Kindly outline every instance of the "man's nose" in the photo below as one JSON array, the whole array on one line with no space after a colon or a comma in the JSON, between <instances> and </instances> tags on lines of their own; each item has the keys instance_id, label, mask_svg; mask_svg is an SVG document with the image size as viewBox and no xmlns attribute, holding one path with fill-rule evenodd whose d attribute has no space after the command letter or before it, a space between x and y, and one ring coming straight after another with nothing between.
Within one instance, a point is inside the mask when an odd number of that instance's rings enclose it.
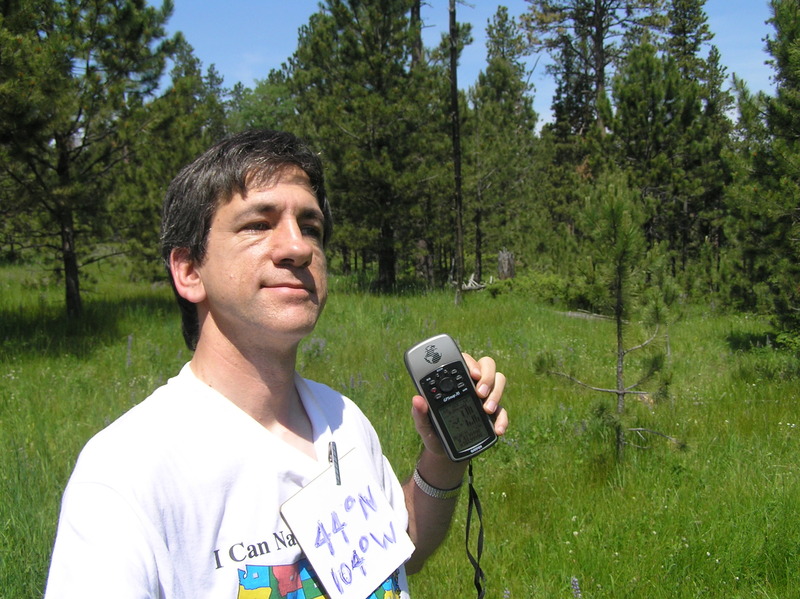
<instances>
[{"instance_id":1,"label":"man's nose","mask_svg":"<svg viewBox=\"0 0 800 599\"><path fill-rule=\"evenodd\" d=\"M299 224L293 220L285 220L280 223L273 232L272 238L274 245L272 249L273 261L277 264L290 264L294 266L307 266L311 261L313 254L312 241L304 235Z\"/></svg>"}]
</instances>

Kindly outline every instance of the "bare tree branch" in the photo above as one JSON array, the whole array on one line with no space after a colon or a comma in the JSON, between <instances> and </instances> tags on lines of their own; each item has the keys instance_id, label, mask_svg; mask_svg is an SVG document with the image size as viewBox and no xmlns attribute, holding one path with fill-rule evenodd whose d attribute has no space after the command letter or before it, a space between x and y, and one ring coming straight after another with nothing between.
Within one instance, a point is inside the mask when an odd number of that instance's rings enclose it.
<instances>
[{"instance_id":1,"label":"bare tree branch","mask_svg":"<svg viewBox=\"0 0 800 599\"><path fill-rule=\"evenodd\" d=\"M128 254L123 250L118 251L110 252L99 256L93 257L81 263L81 268L82 268L90 264L96 263L115 256Z\"/></svg>"},{"instance_id":2,"label":"bare tree branch","mask_svg":"<svg viewBox=\"0 0 800 599\"><path fill-rule=\"evenodd\" d=\"M643 433L646 433L655 435L660 436L676 444L680 445L683 443L678 439L668 435L662 432L646 428L629 428L628 431L632 432L636 432L641 438L645 438Z\"/></svg>"},{"instance_id":3,"label":"bare tree branch","mask_svg":"<svg viewBox=\"0 0 800 599\"><path fill-rule=\"evenodd\" d=\"M562 372L554 371L548 371L548 374L560 376L569 380L583 387L594 391L615 394L621 393L639 395L646 395L649 393L645 391L633 391L626 389L612 389L596 387L588 384L572 376Z\"/></svg>"},{"instance_id":4,"label":"bare tree branch","mask_svg":"<svg viewBox=\"0 0 800 599\"><path fill-rule=\"evenodd\" d=\"M657 322L653 335L648 339L642 343L636 346L634 346L623 351L623 355L627 355L629 353L645 347L655 340L658 335L659 331L659 325Z\"/></svg>"}]
</instances>

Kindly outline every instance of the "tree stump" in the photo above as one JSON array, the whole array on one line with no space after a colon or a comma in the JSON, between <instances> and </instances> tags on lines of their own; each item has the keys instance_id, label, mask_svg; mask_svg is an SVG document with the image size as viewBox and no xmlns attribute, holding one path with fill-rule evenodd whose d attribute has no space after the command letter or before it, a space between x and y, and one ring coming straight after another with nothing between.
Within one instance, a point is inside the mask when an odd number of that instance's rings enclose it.
<instances>
[{"instance_id":1,"label":"tree stump","mask_svg":"<svg viewBox=\"0 0 800 599\"><path fill-rule=\"evenodd\" d=\"M505 279L514 278L515 274L515 262L513 253L504 248L498 253L498 276L500 280Z\"/></svg>"}]
</instances>

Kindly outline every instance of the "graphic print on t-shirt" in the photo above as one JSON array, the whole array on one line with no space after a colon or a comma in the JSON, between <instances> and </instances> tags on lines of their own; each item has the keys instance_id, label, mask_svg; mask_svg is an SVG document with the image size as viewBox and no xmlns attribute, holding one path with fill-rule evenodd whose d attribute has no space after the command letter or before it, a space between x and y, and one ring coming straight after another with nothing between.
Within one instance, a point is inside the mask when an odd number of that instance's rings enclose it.
<instances>
[{"instance_id":1,"label":"graphic print on t-shirt","mask_svg":"<svg viewBox=\"0 0 800 599\"><path fill-rule=\"evenodd\" d=\"M239 590L237 599L310 599L326 597L315 579L315 574L310 564L305 557L294 564L277 566L246 565L244 570L238 570L239 582ZM401 599L400 590L397 571L366 599Z\"/></svg>"}]
</instances>

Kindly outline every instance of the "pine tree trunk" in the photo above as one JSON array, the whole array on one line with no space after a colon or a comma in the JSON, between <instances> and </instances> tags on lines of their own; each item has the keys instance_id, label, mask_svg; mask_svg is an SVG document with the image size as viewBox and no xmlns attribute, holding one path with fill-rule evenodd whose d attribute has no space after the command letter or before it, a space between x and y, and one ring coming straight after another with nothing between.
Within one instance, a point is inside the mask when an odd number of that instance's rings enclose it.
<instances>
[{"instance_id":1,"label":"pine tree trunk","mask_svg":"<svg viewBox=\"0 0 800 599\"><path fill-rule=\"evenodd\" d=\"M381 226L378 253L378 286L381 291L389 291L394 288L396 281L394 237L394 230L390 222L384 222Z\"/></svg>"},{"instance_id":2,"label":"pine tree trunk","mask_svg":"<svg viewBox=\"0 0 800 599\"><path fill-rule=\"evenodd\" d=\"M64 272L66 309L68 318L80 318L82 314L82 304L79 281L79 269L77 257L73 210L69 207L69 199L65 199L56 212L60 228L61 242L61 255ZM70 157L71 141L68 137L57 135L55 139L57 158L56 170L59 184L62 189L69 189L71 183L70 170Z\"/></svg>"},{"instance_id":3,"label":"pine tree trunk","mask_svg":"<svg viewBox=\"0 0 800 599\"><path fill-rule=\"evenodd\" d=\"M410 27L413 29L414 39L412 46L412 65L415 66L421 63L423 56L422 25L421 12L421 0L415 0L412 5L411 10Z\"/></svg>"},{"instance_id":4,"label":"pine tree trunk","mask_svg":"<svg viewBox=\"0 0 800 599\"><path fill-rule=\"evenodd\" d=\"M477 208L475 215L475 281L479 283L482 281L482 212L480 208ZM478 204L481 205L481 199L479 196L478 200Z\"/></svg>"},{"instance_id":5,"label":"pine tree trunk","mask_svg":"<svg viewBox=\"0 0 800 599\"><path fill-rule=\"evenodd\" d=\"M624 300L623 291L624 279L623 266L618 264L615 283L615 306L614 310L616 329L617 359L616 370L617 408L616 441L616 447L617 457L621 459L624 448L624 436L621 419L624 412L625 406L624 369L624 358L625 354L623 329L624 325Z\"/></svg>"},{"instance_id":6,"label":"pine tree trunk","mask_svg":"<svg viewBox=\"0 0 800 599\"><path fill-rule=\"evenodd\" d=\"M455 303L460 305L462 297L461 287L464 279L463 215L463 207L461 169L460 123L458 99L457 72L458 48L456 14L456 5L455 0L450 0L449 5L450 64L451 117L452 121L452 136L455 188L454 196L455 202L456 236L455 261L455 271L454 276L456 287Z\"/></svg>"},{"instance_id":7,"label":"pine tree trunk","mask_svg":"<svg viewBox=\"0 0 800 599\"><path fill-rule=\"evenodd\" d=\"M345 245L341 246L342 266L342 270L343 274L348 275L352 272L350 256L350 248Z\"/></svg>"},{"instance_id":8,"label":"pine tree trunk","mask_svg":"<svg viewBox=\"0 0 800 599\"><path fill-rule=\"evenodd\" d=\"M75 245L75 237L73 215L70 210L66 210L61 218L61 238L62 242L61 251L65 282L65 295L67 314L69 318L80 318L82 314L82 304L79 281L79 270Z\"/></svg>"}]
</instances>

